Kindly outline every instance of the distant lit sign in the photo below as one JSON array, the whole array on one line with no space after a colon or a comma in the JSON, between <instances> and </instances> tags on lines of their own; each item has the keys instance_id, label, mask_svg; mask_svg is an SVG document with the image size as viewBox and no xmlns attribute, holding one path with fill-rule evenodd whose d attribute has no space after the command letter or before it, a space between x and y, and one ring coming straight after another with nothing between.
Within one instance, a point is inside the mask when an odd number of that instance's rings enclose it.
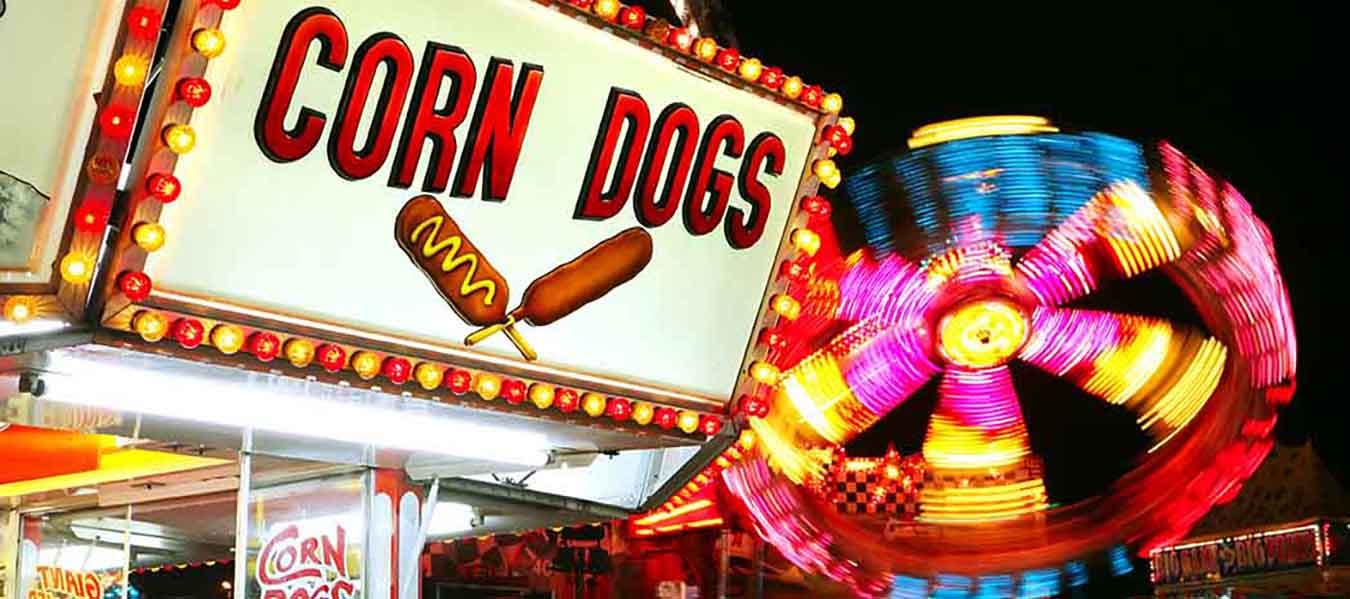
<instances>
[{"instance_id":1,"label":"distant lit sign","mask_svg":"<svg viewBox=\"0 0 1350 599\"><path fill-rule=\"evenodd\" d=\"M346 530L340 525L316 534L302 534L299 525L290 524L281 527L264 543L258 555L256 577L261 589L261 599L351 599L356 596L356 583L348 574Z\"/></svg>"},{"instance_id":2,"label":"distant lit sign","mask_svg":"<svg viewBox=\"0 0 1350 599\"><path fill-rule=\"evenodd\" d=\"M1185 544L1163 549L1153 554L1151 559L1156 584L1209 580L1225 577L1282 570L1317 565L1320 550L1316 524L1304 527L1249 535L1200 543Z\"/></svg>"}]
</instances>

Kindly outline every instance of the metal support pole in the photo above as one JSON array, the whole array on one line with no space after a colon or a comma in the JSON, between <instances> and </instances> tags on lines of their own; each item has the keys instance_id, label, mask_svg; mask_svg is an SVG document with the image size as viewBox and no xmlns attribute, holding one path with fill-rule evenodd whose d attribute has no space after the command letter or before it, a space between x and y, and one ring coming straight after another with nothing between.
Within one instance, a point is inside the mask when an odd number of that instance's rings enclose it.
<instances>
[{"instance_id":1,"label":"metal support pole","mask_svg":"<svg viewBox=\"0 0 1350 599\"><path fill-rule=\"evenodd\" d=\"M719 555L717 599L727 599L728 589L728 581L730 566L730 553L731 531L728 527L721 528L721 545Z\"/></svg>"},{"instance_id":2,"label":"metal support pole","mask_svg":"<svg viewBox=\"0 0 1350 599\"><path fill-rule=\"evenodd\" d=\"M753 568L754 568L753 599L765 599L764 588L764 565L766 554L766 547L764 541L757 536L755 538Z\"/></svg>"}]
</instances>

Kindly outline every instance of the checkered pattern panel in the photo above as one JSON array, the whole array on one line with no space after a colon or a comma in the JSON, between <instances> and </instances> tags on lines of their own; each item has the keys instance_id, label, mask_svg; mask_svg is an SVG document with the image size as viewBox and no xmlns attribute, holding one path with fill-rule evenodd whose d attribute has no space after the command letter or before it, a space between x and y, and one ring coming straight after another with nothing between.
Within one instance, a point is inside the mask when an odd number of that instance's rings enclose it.
<instances>
[{"instance_id":1,"label":"checkered pattern panel","mask_svg":"<svg viewBox=\"0 0 1350 599\"><path fill-rule=\"evenodd\" d=\"M914 484L906 491L892 481L883 480L881 467L875 469L837 472L833 478L829 492L829 500L841 514L852 515L886 515L906 519L917 518L919 511L919 495L923 484Z\"/></svg>"}]
</instances>

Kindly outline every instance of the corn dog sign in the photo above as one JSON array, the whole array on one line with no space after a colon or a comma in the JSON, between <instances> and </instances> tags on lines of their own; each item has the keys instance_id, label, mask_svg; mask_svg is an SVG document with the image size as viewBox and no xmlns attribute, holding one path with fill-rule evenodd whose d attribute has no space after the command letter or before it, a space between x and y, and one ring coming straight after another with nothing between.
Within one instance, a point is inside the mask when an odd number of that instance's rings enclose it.
<instances>
[{"instance_id":1,"label":"corn dog sign","mask_svg":"<svg viewBox=\"0 0 1350 599\"><path fill-rule=\"evenodd\" d=\"M155 215L170 241L144 258L143 270L155 283L148 303L283 327L499 364L542 377L561 371L607 385L725 404L737 387L817 143L820 112L711 76L691 57L677 60L541 2L522 0L440 1L270 0L244 3L226 13L218 28L230 46L204 68L214 96L190 116L197 147L174 158L183 199Z\"/></svg>"}]
</instances>

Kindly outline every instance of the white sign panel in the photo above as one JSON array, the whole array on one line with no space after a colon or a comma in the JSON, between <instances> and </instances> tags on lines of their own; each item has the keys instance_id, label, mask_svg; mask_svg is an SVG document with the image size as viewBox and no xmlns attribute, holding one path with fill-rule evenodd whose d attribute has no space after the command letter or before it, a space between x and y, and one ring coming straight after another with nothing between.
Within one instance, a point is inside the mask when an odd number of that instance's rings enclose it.
<instances>
[{"instance_id":1,"label":"white sign panel","mask_svg":"<svg viewBox=\"0 0 1350 599\"><path fill-rule=\"evenodd\" d=\"M211 101L192 115L198 147L177 162L183 197L160 216L170 242L149 257L144 271L175 299L199 297L297 320L461 348L469 335L488 326L473 349L524 362L532 349L539 363L589 375L723 400L731 395L815 135L814 116L719 82L603 30L527 0L438 1L270 0L243 3L222 19L227 51L210 62L206 77L216 88ZM511 321L513 334L492 334Z\"/></svg>"}]
</instances>

